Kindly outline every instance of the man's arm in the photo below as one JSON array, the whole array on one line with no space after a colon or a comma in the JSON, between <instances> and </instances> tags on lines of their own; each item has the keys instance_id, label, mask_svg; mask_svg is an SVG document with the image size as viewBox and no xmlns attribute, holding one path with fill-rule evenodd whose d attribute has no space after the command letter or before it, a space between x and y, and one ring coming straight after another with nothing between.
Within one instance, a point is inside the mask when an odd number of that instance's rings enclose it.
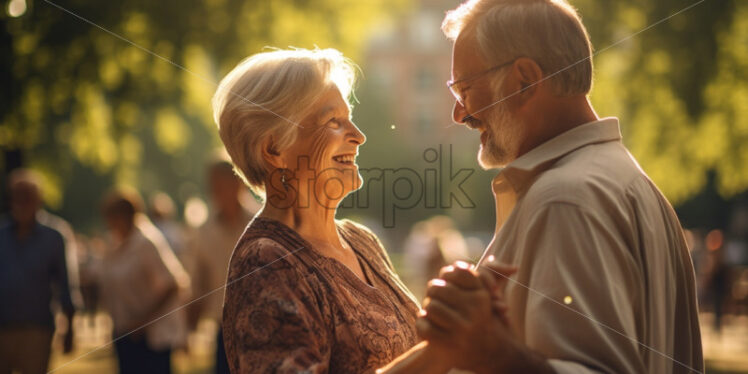
<instances>
[{"instance_id":1,"label":"man's arm","mask_svg":"<svg viewBox=\"0 0 748 374\"><path fill-rule=\"evenodd\" d=\"M513 321L522 321L523 326L514 326L513 331L523 331L522 342L506 336L500 328L478 332L469 332L469 323L462 327L454 321L439 322L438 318L450 311L465 320L474 321L486 312L475 302L454 302L473 294L472 299L478 300L477 286L469 284L471 275L463 269L446 274L446 283L462 287L453 287L451 294L443 291L430 297L441 301L425 308L435 310L427 316L431 330L438 328L448 331L448 341L458 342L465 336L486 340L484 344L487 348L475 355L475 361L482 359L494 362L501 368L533 362L533 358L545 357L545 363L558 373L593 373L610 372L631 374L646 372L639 342L636 313L643 288L642 281L630 252L618 233L608 231L611 226L600 221L605 218L594 215L577 205L566 203L551 203L536 211L519 242L526 247L517 278L523 281L512 280L509 291L524 294L521 305L509 305L510 310L521 310L523 316ZM423 329L422 336L430 340L430 330Z\"/></svg>"},{"instance_id":2,"label":"man's arm","mask_svg":"<svg viewBox=\"0 0 748 374\"><path fill-rule=\"evenodd\" d=\"M65 335L63 337L63 352L68 353L72 351L73 347L73 339L74 335L73 328L73 319L75 312L75 307L72 299L70 285L68 275L68 268L65 249L65 242L60 234L57 232L54 242L53 251L52 278L53 284L61 309L67 320L67 327Z\"/></svg>"},{"instance_id":3,"label":"man's arm","mask_svg":"<svg viewBox=\"0 0 748 374\"><path fill-rule=\"evenodd\" d=\"M524 334L525 344L550 358L549 362L558 373L608 373L635 374L647 372L640 340L645 338L640 328L646 320L640 309L645 290L642 275L630 248L606 212L593 212L578 204L560 202L548 204L537 211L529 222L526 242L530 265L523 277L524 285L529 287L526 301Z\"/></svg>"}]
</instances>

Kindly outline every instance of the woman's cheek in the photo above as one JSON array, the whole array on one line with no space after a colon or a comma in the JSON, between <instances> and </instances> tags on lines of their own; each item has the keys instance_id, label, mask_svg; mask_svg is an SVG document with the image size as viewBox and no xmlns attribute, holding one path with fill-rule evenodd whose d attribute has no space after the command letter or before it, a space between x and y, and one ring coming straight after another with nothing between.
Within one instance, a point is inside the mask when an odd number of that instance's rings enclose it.
<instances>
[{"instance_id":1,"label":"woman's cheek","mask_svg":"<svg viewBox=\"0 0 748 374\"><path fill-rule=\"evenodd\" d=\"M320 172L327 167L326 159L332 156L331 150L328 150L332 136L330 129L325 126L318 131L312 144L310 156L310 166L318 172Z\"/></svg>"}]
</instances>

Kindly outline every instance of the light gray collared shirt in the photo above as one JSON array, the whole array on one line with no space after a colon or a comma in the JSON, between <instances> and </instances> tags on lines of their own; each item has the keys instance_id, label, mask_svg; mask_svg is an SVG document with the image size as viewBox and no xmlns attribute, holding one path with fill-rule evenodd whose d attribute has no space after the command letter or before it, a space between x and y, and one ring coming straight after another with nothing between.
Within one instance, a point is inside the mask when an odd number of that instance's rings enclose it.
<instances>
[{"instance_id":1,"label":"light gray collared shirt","mask_svg":"<svg viewBox=\"0 0 748 374\"><path fill-rule=\"evenodd\" d=\"M484 255L493 254L502 262L517 265L519 270L508 283L505 295L508 302L511 328L520 340L546 357L558 373L582 373L655 374L704 372L692 263L680 224L671 206L623 145L617 118L607 118L574 128L550 140L518 158L499 173L492 184L497 206L496 234Z\"/></svg>"}]
</instances>

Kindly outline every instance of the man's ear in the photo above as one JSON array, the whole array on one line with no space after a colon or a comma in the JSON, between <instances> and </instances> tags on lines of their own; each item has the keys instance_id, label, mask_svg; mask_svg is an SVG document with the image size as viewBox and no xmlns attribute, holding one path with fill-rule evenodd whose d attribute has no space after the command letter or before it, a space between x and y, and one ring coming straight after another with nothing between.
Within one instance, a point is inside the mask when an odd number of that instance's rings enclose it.
<instances>
[{"instance_id":1,"label":"man's ear","mask_svg":"<svg viewBox=\"0 0 748 374\"><path fill-rule=\"evenodd\" d=\"M514 66L519 82L520 90L517 94L521 99L522 102L527 102L536 94L545 77L543 72L539 65L534 60L524 57L516 59Z\"/></svg>"},{"instance_id":2,"label":"man's ear","mask_svg":"<svg viewBox=\"0 0 748 374\"><path fill-rule=\"evenodd\" d=\"M262 155L266 163L272 166L273 168L282 169L286 168L286 163L278 150L276 145L272 136L267 136L261 144L262 151Z\"/></svg>"}]
</instances>

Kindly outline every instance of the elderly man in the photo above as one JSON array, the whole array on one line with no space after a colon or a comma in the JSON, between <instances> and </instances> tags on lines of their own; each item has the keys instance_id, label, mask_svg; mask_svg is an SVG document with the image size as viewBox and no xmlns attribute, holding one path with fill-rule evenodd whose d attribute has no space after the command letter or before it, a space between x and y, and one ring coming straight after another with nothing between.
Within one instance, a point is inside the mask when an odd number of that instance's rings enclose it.
<instances>
[{"instance_id":1,"label":"elderly man","mask_svg":"<svg viewBox=\"0 0 748 374\"><path fill-rule=\"evenodd\" d=\"M496 233L484 255L483 265L477 268L461 263L442 269L439 279L431 281L417 330L429 342L420 346L423 351L440 350L445 354L423 357L443 357L452 366L480 373L677 373L704 372L692 265L681 228L672 207L623 146L617 118L599 119L587 98L592 82L591 48L588 35L575 10L563 0L478 0L467 2L448 14L442 28L453 41L452 80L447 84L457 100L452 113L454 121L480 132L479 162L486 169L503 168L493 182L497 218ZM400 362L412 372L436 372L434 360L427 364L411 357ZM499 297L507 308L503 319L492 316L491 298ZM485 277L493 272L501 282Z\"/></svg>"},{"instance_id":2,"label":"elderly man","mask_svg":"<svg viewBox=\"0 0 748 374\"><path fill-rule=\"evenodd\" d=\"M17 169L9 176L10 221L0 224L0 373L5 374L17 370L24 374L47 372L52 339L55 329L55 323L50 305L53 300L57 302L66 318L68 327L64 337L64 352L69 353L73 347L72 319L75 311L68 279L65 242L60 232L39 222L38 215L42 202L38 176L29 170Z\"/></svg>"}]
</instances>

